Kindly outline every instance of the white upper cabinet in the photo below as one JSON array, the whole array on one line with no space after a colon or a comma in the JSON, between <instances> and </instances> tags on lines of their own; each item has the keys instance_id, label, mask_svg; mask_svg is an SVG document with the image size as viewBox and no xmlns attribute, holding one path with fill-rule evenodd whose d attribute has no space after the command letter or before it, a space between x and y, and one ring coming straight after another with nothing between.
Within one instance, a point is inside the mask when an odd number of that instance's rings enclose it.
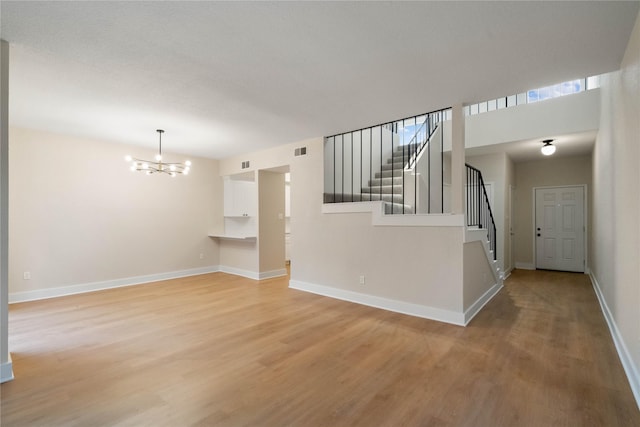
<instances>
[{"instance_id":1,"label":"white upper cabinet","mask_svg":"<svg viewBox=\"0 0 640 427\"><path fill-rule=\"evenodd\" d=\"M224 182L224 216L229 217L255 217L257 213L257 188L254 181L236 180L229 177L225 177Z\"/></svg>"}]
</instances>

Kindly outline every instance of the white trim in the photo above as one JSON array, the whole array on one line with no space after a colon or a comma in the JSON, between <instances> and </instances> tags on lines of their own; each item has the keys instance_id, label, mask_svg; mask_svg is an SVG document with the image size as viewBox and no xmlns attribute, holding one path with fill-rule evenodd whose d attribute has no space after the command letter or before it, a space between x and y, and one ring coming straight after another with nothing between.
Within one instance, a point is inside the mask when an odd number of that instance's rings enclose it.
<instances>
[{"instance_id":1,"label":"white trim","mask_svg":"<svg viewBox=\"0 0 640 427\"><path fill-rule=\"evenodd\" d=\"M322 205L322 214L347 213L365 213L377 211L382 211L384 202L380 201L370 201L368 202L360 202L352 203L354 202L340 203L327 203Z\"/></svg>"},{"instance_id":2,"label":"white trim","mask_svg":"<svg viewBox=\"0 0 640 427\"><path fill-rule=\"evenodd\" d=\"M590 272L589 277L591 278L592 284L603 313L605 319L608 326L621 362L626 374L633 394L640 410L640 375L625 344L624 339L619 330L612 314L607 304L598 282L594 275Z\"/></svg>"},{"instance_id":3,"label":"white trim","mask_svg":"<svg viewBox=\"0 0 640 427\"><path fill-rule=\"evenodd\" d=\"M254 280L260 280L259 273L257 272L221 265L219 267L219 271L229 274L240 276Z\"/></svg>"},{"instance_id":4,"label":"white trim","mask_svg":"<svg viewBox=\"0 0 640 427\"><path fill-rule=\"evenodd\" d=\"M11 293L9 296L9 303L17 303L58 297L90 292L101 290L123 287L164 280L216 272L220 271L219 266L210 266L170 272L140 276L97 282L44 289Z\"/></svg>"},{"instance_id":5,"label":"white trim","mask_svg":"<svg viewBox=\"0 0 640 427\"><path fill-rule=\"evenodd\" d=\"M286 268L282 268L284 269L270 270L272 271L261 272L258 274L259 278L259 280L272 278L286 276L287 272Z\"/></svg>"},{"instance_id":6,"label":"white trim","mask_svg":"<svg viewBox=\"0 0 640 427\"><path fill-rule=\"evenodd\" d=\"M496 283L490 288L464 312L464 326L468 325L469 323L476 315L504 286L500 283Z\"/></svg>"},{"instance_id":7,"label":"white trim","mask_svg":"<svg viewBox=\"0 0 640 427\"><path fill-rule=\"evenodd\" d=\"M528 270L536 270L536 269L533 263L516 262L515 264L515 268L517 269Z\"/></svg>"},{"instance_id":8,"label":"white trim","mask_svg":"<svg viewBox=\"0 0 640 427\"><path fill-rule=\"evenodd\" d=\"M502 279L504 280L508 279L508 278L511 274L513 269L510 269L502 273Z\"/></svg>"},{"instance_id":9,"label":"white trim","mask_svg":"<svg viewBox=\"0 0 640 427\"><path fill-rule=\"evenodd\" d=\"M462 227L465 225L464 220L464 215L458 214L384 214L384 201L371 201L371 202L339 203L330 203L322 205L322 214L329 214L368 213L372 213L372 225L377 226L429 226L452 227Z\"/></svg>"},{"instance_id":10,"label":"white trim","mask_svg":"<svg viewBox=\"0 0 640 427\"><path fill-rule=\"evenodd\" d=\"M14 376L12 367L12 363L11 354L8 354L8 361L0 365L0 383L2 383L13 380Z\"/></svg>"},{"instance_id":11,"label":"white trim","mask_svg":"<svg viewBox=\"0 0 640 427\"><path fill-rule=\"evenodd\" d=\"M290 288L333 298L391 311L409 315L443 322L461 326L464 326L464 314L448 310L405 302L336 288L294 280L289 280L289 286Z\"/></svg>"}]
</instances>

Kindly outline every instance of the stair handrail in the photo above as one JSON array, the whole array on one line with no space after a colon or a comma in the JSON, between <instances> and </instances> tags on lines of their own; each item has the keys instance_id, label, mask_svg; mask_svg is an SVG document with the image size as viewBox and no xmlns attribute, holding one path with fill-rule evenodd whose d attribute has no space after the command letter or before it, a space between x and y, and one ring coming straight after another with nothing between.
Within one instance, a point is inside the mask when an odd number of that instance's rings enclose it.
<instances>
[{"instance_id":1,"label":"stair handrail","mask_svg":"<svg viewBox=\"0 0 640 427\"><path fill-rule=\"evenodd\" d=\"M480 170L468 164L465 164L467 170L466 174L467 180L466 210L467 226L476 226L480 229L487 228L487 237L490 249L493 253L494 262L497 258L496 237L496 227L495 222L483 177Z\"/></svg>"},{"instance_id":2,"label":"stair handrail","mask_svg":"<svg viewBox=\"0 0 640 427\"><path fill-rule=\"evenodd\" d=\"M408 161L405 167L406 169L410 169L414 168L418 158L425 146L427 146L431 138L437 129L439 124L443 122L445 110L440 110L425 114L425 120L417 130L407 145L410 146L415 142L416 148L414 152L410 154ZM427 126L424 139L418 144L417 141L425 126Z\"/></svg>"}]
</instances>

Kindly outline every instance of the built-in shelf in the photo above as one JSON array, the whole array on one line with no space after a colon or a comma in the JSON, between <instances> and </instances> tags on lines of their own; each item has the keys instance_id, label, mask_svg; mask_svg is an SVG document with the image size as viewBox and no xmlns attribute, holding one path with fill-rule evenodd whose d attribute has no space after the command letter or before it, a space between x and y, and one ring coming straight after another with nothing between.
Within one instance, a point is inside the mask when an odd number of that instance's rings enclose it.
<instances>
[{"instance_id":1,"label":"built-in shelf","mask_svg":"<svg viewBox=\"0 0 640 427\"><path fill-rule=\"evenodd\" d=\"M210 234L209 237L221 239L232 240L242 241L249 242L254 242L258 239L257 238L256 236L243 236L221 235L216 235Z\"/></svg>"}]
</instances>

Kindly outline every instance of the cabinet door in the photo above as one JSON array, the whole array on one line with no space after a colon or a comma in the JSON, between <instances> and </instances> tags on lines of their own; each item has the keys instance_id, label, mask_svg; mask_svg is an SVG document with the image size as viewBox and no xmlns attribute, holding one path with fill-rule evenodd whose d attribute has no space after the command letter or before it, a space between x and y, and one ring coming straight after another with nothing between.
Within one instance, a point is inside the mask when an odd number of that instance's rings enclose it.
<instances>
[{"instance_id":1,"label":"cabinet door","mask_svg":"<svg viewBox=\"0 0 640 427\"><path fill-rule=\"evenodd\" d=\"M240 216L256 216L257 211L256 207L257 203L257 199L256 186L254 182L244 181L237 181L235 184L235 190L234 197L235 209Z\"/></svg>"}]
</instances>

